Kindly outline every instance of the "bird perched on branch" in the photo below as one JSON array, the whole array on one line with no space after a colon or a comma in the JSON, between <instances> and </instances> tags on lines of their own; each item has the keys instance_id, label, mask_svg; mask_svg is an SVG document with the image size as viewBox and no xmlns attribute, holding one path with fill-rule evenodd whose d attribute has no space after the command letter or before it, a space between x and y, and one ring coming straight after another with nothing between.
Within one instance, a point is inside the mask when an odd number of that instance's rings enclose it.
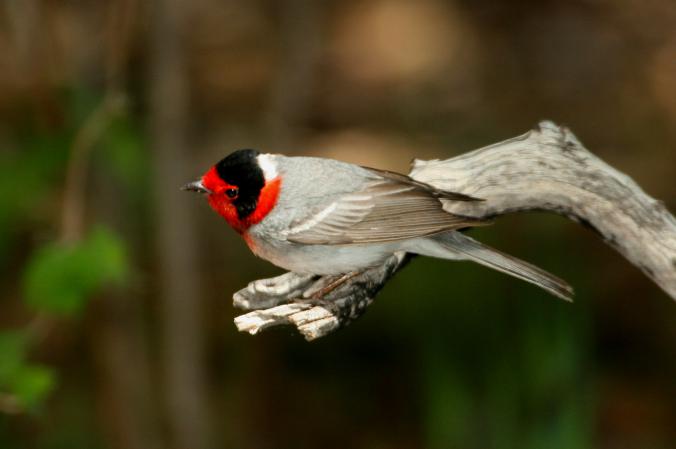
<instances>
[{"instance_id":1,"label":"bird perched on branch","mask_svg":"<svg viewBox=\"0 0 676 449\"><path fill-rule=\"evenodd\" d=\"M564 281L535 266L489 247L465 235L461 231L472 227L488 225L490 221L450 213L443 209L443 201L483 201L461 193L440 190L402 174L359 166L326 158L288 157L277 154L263 154L254 150L244 149L233 152L212 167L198 180L185 185L182 189L206 194L210 206L242 236L254 254L278 266L298 273L335 276L338 283L364 270L380 265L394 253L399 251L444 259L473 261L534 284L561 298L570 300L573 289Z\"/></svg>"}]
</instances>

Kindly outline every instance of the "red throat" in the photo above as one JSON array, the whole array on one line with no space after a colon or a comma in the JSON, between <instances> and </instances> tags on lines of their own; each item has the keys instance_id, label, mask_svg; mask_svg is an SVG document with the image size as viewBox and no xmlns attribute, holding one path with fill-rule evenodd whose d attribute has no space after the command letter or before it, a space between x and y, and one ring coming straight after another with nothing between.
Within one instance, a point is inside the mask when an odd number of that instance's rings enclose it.
<instances>
[{"instance_id":1,"label":"red throat","mask_svg":"<svg viewBox=\"0 0 676 449\"><path fill-rule=\"evenodd\" d=\"M266 182L261 191L254 211L246 217L240 219L236 208L232 201L225 196L223 192L233 187L219 180L217 189L212 189L214 193L208 195L208 201L211 207L228 222L228 224L240 234L245 234L250 227L262 221L275 206L278 198L281 187L281 178L277 177ZM206 173L203 181L206 186L214 185L213 180L217 175L213 169Z\"/></svg>"}]
</instances>

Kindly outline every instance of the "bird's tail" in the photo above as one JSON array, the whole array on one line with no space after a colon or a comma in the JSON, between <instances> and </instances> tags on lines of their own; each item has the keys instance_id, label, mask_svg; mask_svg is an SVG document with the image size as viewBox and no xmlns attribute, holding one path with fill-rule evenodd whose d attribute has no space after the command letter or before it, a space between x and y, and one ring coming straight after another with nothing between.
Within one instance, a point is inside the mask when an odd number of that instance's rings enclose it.
<instances>
[{"instance_id":1,"label":"bird's tail","mask_svg":"<svg viewBox=\"0 0 676 449\"><path fill-rule=\"evenodd\" d=\"M430 243L436 243L435 248L428 244L422 245L422 251L416 251L420 254L451 259L469 260L513 276L535 285L566 301L572 301L573 291L572 287L563 280L531 264L487 246L457 231L451 231L425 238ZM440 246L443 250L439 252Z\"/></svg>"}]
</instances>

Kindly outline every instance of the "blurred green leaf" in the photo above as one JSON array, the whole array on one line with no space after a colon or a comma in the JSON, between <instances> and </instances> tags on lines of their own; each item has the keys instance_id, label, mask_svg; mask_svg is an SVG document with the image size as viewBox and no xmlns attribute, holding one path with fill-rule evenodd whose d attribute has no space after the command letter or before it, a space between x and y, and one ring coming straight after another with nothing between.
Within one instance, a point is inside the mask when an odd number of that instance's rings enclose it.
<instances>
[{"instance_id":1,"label":"blurred green leaf","mask_svg":"<svg viewBox=\"0 0 676 449\"><path fill-rule=\"evenodd\" d=\"M22 332L14 331L7 331L0 333L0 385L5 385L10 382L17 370L19 370L25 356L26 348L26 336Z\"/></svg>"},{"instance_id":2,"label":"blurred green leaf","mask_svg":"<svg viewBox=\"0 0 676 449\"><path fill-rule=\"evenodd\" d=\"M51 193L50 188L54 183L62 181L61 173L67 159L69 144L68 132L51 133L35 131L19 133L14 144L15 148L9 148L9 151L0 152L0 269L13 262L8 255L14 241L14 235L24 222L29 222L33 217L42 218L49 209L42 206Z\"/></svg>"},{"instance_id":3,"label":"blurred green leaf","mask_svg":"<svg viewBox=\"0 0 676 449\"><path fill-rule=\"evenodd\" d=\"M24 295L27 302L37 309L62 315L68 315L76 313L82 309L90 295L103 284L124 281L127 273L127 261L124 247L120 239L105 229L99 228L78 244L68 245L56 243L45 246L32 257L26 270L24 281Z\"/></svg>"},{"instance_id":4,"label":"blurred green leaf","mask_svg":"<svg viewBox=\"0 0 676 449\"><path fill-rule=\"evenodd\" d=\"M106 228L100 227L93 231L85 242L84 248L89 258L98 269L98 283L115 282L120 283L126 279L127 273L127 262L126 251L122 240Z\"/></svg>"},{"instance_id":5,"label":"blurred green leaf","mask_svg":"<svg viewBox=\"0 0 676 449\"><path fill-rule=\"evenodd\" d=\"M0 266L11 263L8 254L11 247L13 234L27 221L34 217L43 218L50 209L42 207L45 200L53 193L52 189L57 184L62 184L64 168L70 156L71 145L76 134L93 109L100 103L102 96L100 92L87 88L63 89L60 94L64 115L64 122L59 127L45 127L36 122L34 116L30 115L18 123L12 133L7 150L0 152Z\"/></svg>"},{"instance_id":6,"label":"blurred green leaf","mask_svg":"<svg viewBox=\"0 0 676 449\"><path fill-rule=\"evenodd\" d=\"M16 400L20 410L35 410L41 403L54 386L54 374L50 369L39 365L27 364L25 361L27 349L27 335L21 331L0 332L0 391L9 395Z\"/></svg>"},{"instance_id":7,"label":"blurred green leaf","mask_svg":"<svg viewBox=\"0 0 676 449\"><path fill-rule=\"evenodd\" d=\"M111 122L106 132L102 142L103 149L102 154L105 158L107 166L111 168L114 174L124 181L128 185L135 185L145 182L147 175L147 169L149 165L148 158L148 154L144 149L144 144L142 132L138 128L131 120L129 116L125 115L116 118Z\"/></svg>"},{"instance_id":8,"label":"blurred green leaf","mask_svg":"<svg viewBox=\"0 0 676 449\"><path fill-rule=\"evenodd\" d=\"M91 269L85 253L80 246L64 246L56 244L45 247L32 257L27 268L24 286L26 301L35 308L58 314L69 314L80 310L87 295L95 286L95 273Z\"/></svg>"},{"instance_id":9,"label":"blurred green leaf","mask_svg":"<svg viewBox=\"0 0 676 449\"><path fill-rule=\"evenodd\" d=\"M19 402L22 409L27 410L33 410L38 407L52 390L55 384L55 376L53 371L46 367L38 365L22 365L16 372L10 384L10 391Z\"/></svg>"}]
</instances>

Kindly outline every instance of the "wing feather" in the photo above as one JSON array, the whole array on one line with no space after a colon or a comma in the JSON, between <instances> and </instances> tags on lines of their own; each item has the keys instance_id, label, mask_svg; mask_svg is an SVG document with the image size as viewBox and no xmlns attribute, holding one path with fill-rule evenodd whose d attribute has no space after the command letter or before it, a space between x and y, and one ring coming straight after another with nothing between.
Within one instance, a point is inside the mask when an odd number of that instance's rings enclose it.
<instances>
[{"instance_id":1,"label":"wing feather","mask_svg":"<svg viewBox=\"0 0 676 449\"><path fill-rule=\"evenodd\" d=\"M287 232L287 240L295 243L312 244L358 244L394 241L424 236L455 229L490 224L487 221L449 213L444 210L440 199L463 201L479 201L481 200L459 193L442 191L399 174L369 169L375 176L373 181L368 181L360 191L343 195L327 206L296 223Z\"/></svg>"}]
</instances>

